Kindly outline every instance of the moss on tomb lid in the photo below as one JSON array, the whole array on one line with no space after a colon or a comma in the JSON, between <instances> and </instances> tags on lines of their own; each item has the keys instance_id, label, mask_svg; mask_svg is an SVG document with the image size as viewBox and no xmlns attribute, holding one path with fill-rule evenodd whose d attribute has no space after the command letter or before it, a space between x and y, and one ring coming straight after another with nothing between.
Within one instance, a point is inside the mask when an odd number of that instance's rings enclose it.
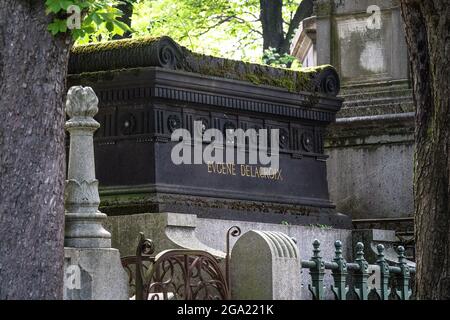
<instances>
[{"instance_id":1,"label":"moss on tomb lid","mask_svg":"<svg viewBox=\"0 0 450 320\"><path fill-rule=\"evenodd\" d=\"M78 45L73 47L71 53L76 55L79 54L87 54L104 51L108 51L122 49L131 49L135 48L144 47L156 42L160 41L162 37L141 37L139 38L135 38L116 40L103 42Z\"/></svg>"},{"instance_id":2,"label":"moss on tomb lid","mask_svg":"<svg viewBox=\"0 0 450 320\"><path fill-rule=\"evenodd\" d=\"M327 65L297 70L283 68L216 57L195 53L184 47L180 46L168 36L161 37L149 37L119 40L100 43L77 46L72 49L69 65L69 73L74 74L102 71L137 68L154 66L196 73L208 76L212 76L249 82L258 85L266 85L284 88L291 92L310 91L317 91L318 85L318 80L325 70L337 77L337 73L332 66Z\"/></svg>"},{"instance_id":3,"label":"moss on tomb lid","mask_svg":"<svg viewBox=\"0 0 450 320\"><path fill-rule=\"evenodd\" d=\"M187 71L206 75L250 82L257 85L267 85L284 88L292 92L307 91L313 91L315 83L312 80L324 70L330 68L334 70L333 66L327 65L309 68L303 68L296 70L240 61L205 55L193 52L185 48L182 48L184 58L179 65L180 69Z\"/></svg>"}]
</instances>

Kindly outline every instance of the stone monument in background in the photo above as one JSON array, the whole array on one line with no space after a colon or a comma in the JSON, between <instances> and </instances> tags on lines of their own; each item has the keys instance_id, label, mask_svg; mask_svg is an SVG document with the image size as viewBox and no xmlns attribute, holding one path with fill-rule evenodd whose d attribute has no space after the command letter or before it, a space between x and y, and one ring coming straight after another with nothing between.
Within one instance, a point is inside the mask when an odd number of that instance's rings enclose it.
<instances>
[{"instance_id":1,"label":"stone monument in background","mask_svg":"<svg viewBox=\"0 0 450 320\"><path fill-rule=\"evenodd\" d=\"M398 0L316 0L313 16L301 22L299 30L292 44L291 53L301 60L304 66L331 64L336 67L342 82L340 97L345 98L343 108L337 113L337 121L329 127L325 142L326 153L330 156L327 165L330 196L337 206L338 210L352 216L356 228L394 228L398 230L412 231L413 197L412 190L414 127L414 110L408 76L408 59Z\"/></svg>"}]
</instances>

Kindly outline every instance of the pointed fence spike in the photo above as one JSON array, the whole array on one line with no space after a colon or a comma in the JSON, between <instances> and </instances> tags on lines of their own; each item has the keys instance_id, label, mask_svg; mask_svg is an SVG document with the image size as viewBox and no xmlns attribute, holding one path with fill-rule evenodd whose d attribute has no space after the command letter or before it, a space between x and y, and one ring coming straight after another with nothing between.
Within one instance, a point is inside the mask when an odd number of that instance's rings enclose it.
<instances>
[{"instance_id":1,"label":"pointed fence spike","mask_svg":"<svg viewBox=\"0 0 450 320\"><path fill-rule=\"evenodd\" d=\"M313 296L313 299L318 300L323 300L323 293L324 289L323 284L323 279L325 271L324 264L320 255L320 242L317 238L313 242L313 255L311 259L315 264L315 267L310 269L310 273L312 281L312 285L308 286Z\"/></svg>"},{"instance_id":2,"label":"pointed fence spike","mask_svg":"<svg viewBox=\"0 0 450 320\"><path fill-rule=\"evenodd\" d=\"M336 240L334 244L335 248L335 256L333 260L337 265L337 268L332 270L332 274L334 281L334 285L331 286L331 289L335 296L336 300L346 300L346 296L348 291L348 287L346 287L347 264L345 260L342 255L342 243L340 240Z\"/></svg>"},{"instance_id":3,"label":"pointed fence spike","mask_svg":"<svg viewBox=\"0 0 450 320\"><path fill-rule=\"evenodd\" d=\"M376 248L378 253L377 254L377 259L376 264L379 266L380 270L380 288L376 289L376 291L378 295L381 300L388 300L389 296L389 276L390 278L389 270L389 266L386 260L385 261L385 256L384 252L385 248L382 244L378 244Z\"/></svg>"},{"instance_id":4,"label":"pointed fence spike","mask_svg":"<svg viewBox=\"0 0 450 320\"><path fill-rule=\"evenodd\" d=\"M353 275L354 281L354 291L357 296L359 300L367 300L368 296L368 287L367 282L368 276L368 264L364 257L364 245L361 241L356 244L356 256L355 263L359 265L359 270L355 271Z\"/></svg>"},{"instance_id":5,"label":"pointed fence spike","mask_svg":"<svg viewBox=\"0 0 450 320\"><path fill-rule=\"evenodd\" d=\"M397 266L400 268L401 272L396 275L397 281L397 286L400 289L396 289L397 296L399 296L401 300L409 300L411 296L412 292L409 286L410 276L410 269L406 261L405 253L405 249L402 245L397 247L398 261Z\"/></svg>"}]
</instances>

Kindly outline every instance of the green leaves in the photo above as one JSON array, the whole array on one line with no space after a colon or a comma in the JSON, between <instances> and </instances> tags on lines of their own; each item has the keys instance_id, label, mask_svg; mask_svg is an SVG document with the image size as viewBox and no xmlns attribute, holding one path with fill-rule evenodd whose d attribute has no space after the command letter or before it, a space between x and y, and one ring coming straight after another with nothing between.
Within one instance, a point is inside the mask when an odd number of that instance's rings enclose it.
<instances>
[{"instance_id":1,"label":"green leaves","mask_svg":"<svg viewBox=\"0 0 450 320\"><path fill-rule=\"evenodd\" d=\"M67 0L46 0L47 12L47 14L52 13L57 13L61 11L62 10L67 10L67 8L71 5L75 4L75 1Z\"/></svg>"},{"instance_id":2,"label":"green leaves","mask_svg":"<svg viewBox=\"0 0 450 320\"><path fill-rule=\"evenodd\" d=\"M226 57L237 59L241 59L252 56L258 58L260 57L262 42L259 32L261 28L258 20L259 10L259 0L154 0L152 1L142 1L134 5L133 28L136 35L142 36L147 35L156 36L168 35L182 45L201 53Z\"/></svg>"},{"instance_id":3,"label":"green leaves","mask_svg":"<svg viewBox=\"0 0 450 320\"><path fill-rule=\"evenodd\" d=\"M260 19L260 0L120 0L46 0L47 13L53 17L53 21L48 25L48 30L54 35L70 33L73 38L79 44L109 40L116 35L122 35L126 32L132 32L133 36L157 36L168 35L180 44L200 53L261 63L262 29ZM287 32L288 24L302 0L283 0L283 18L285 22L284 28ZM288 56L276 57L274 53L270 53L263 62L279 66L289 66L293 60ZM132 28L119 19L124 15L118 6L125 3L133 4ZM80 14L80 19L76 20L76 14L71 6L78 6ZM78 22L75 27L73 21Z\"/></svg>"},{"instance_id":4,"label":"green leaves","mask_svg":"<svg viewBox=\"0 0 450 320\"><path fill-rule=\"evenodd\" d=\"M302 67L301 66L299 62L295 57L285 53L281 55L278 53L276 48L271 48L264 50L264 53L262 58L262 62L268 65L285 68L291 68L292 64L296 68Z\"/></svg>"},{"instance_id":5,"label":"green leaves","mask_svg":"<svg viewBox=\"0 0 450 320\"><path fill-rule=\"evenodd\" d=\"M67 20L55 19L50 25L49 23L48 30L53 34L51 35L55 35L59 33L63 33L67 31Z\"/></svg>"},{"instance_id":6,"label":"green leaves","mask_svg":"<svg viewBox=\"0 0 450 320\"><path fill-rule=\"evenodd\" d=\"M141 36L148 35L154 36L169 35L176 41L192 50L205 54L216 55L233 59L240 59L260 63L263 43L262 38L262 28L260 20L260 0L148 0L139 2L134 5L133 26L134 34ZM288 25L302 0L283 0L283 15L285 32L289 29Z\"/></svg>"},{"instance_id":7,"label":"green leaves","mask_svg":"<svg viewBox=\"0 0 450 320\"><path fill-rule=\"evenodd\" d=\"M124 23L118 20L123 15L122 11L117 8L117 5L123 3L122 1L112 0L46 0L46 11L48 15L54 15L53 21L49 24L48 29L53 35L70 32L74 40L87 41L92 38L106 33L109 38L115 35L123 35L125 31L131 31L130 27ZM78 19L82 22L77 27L73 27L70 21ZM67 11L75 7L78 10Z\"/></svg>"}]
</instances>

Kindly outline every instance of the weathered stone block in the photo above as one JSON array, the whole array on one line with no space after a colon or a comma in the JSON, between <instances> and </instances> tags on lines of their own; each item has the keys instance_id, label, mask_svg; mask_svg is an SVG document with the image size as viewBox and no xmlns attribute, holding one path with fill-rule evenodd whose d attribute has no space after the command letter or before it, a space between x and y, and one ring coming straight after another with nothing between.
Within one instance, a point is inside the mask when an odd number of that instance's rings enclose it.
<instances>
[{"instance_id":1,"label":"weathered stone block","mask_svg":"<svg viewBox=\"0 0 450 320\"><path fill-rule=\"evenodd\" d=\"M301 284L300 280L301 264L298 249L294 241L286 235L280 232L260 231L251 230L240 237L233 248L231 255L231 284L232 298L246 300L258 299L267 300L295 300L300 299L300 288Z\"/></svg>"},{"instance_id":2,"label":"weathered stone block","mask_svg":"<svg viewBox=\"0 0 450 320\"><path fill-rule=\"evenodd\" d=\"M64 293L64 300L128 300L128 277L126 271L122 268L119 251L117 249L105 248L81 248L83 249L65 247L65 260L64 264L65 270Z\"/></svg>"},{"instance_id":3,"label":"weathered stone block","mask_svg":"<svg viewBox=\"0 0 450 320\"><path fill-rule=\"evenodd\" d=\"M172 213L145 213L141 214L114 216L108 217L105 227L112 232L112 245L120 250L122 256L130 255L134 255L138 241L139 233L143 232L147 238L152 239L156 245L155 249L157 253L168 249L177 249L204 250L219 258L225 258L225 253L207 246L198 239L195 232L197 224L197 215ZM223 230L223 241L225 241L226 230Z\"/></svg>"}]
</instances>

